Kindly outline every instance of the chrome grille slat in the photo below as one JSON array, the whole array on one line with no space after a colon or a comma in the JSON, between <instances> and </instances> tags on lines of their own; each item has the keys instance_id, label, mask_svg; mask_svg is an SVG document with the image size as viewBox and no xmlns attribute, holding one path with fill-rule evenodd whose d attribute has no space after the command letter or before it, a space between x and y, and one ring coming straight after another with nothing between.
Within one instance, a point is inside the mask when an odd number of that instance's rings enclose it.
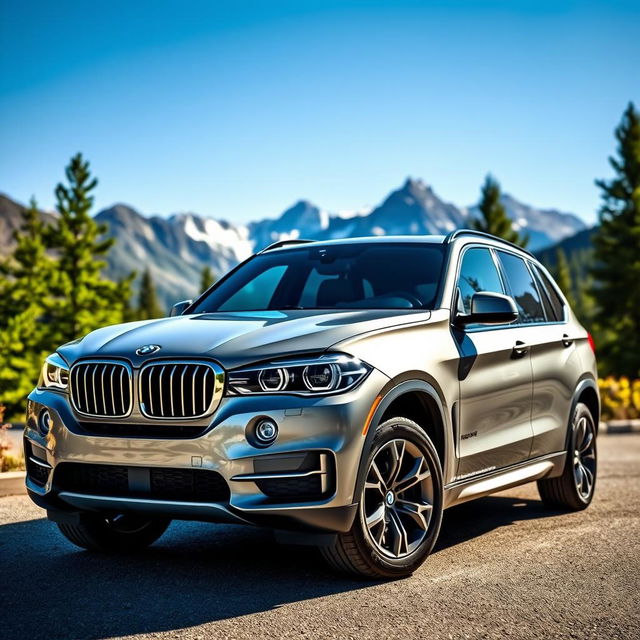
<instances>
[{"instance_id":1,"label":"chrome grille slat","mask_svg":"<svg viewBox=\"0 0 640 640\"><path fill-rule=\"evenodd\" d=\"M174 365L171 371L169 381L169 391L171 410L171 417L175 417L174 402L174 395L173 381L175 372L177 368L177 365Z\"/></svg>"},{"instance_id":2,"label":"chrome grille slat","mask_svg":"<svg viewBox=\"0 0 640 640\"><path fill-rule=\"evenodd\" d=\"M152 416L154 412L153 409L153 399L152 388L151 379L153 371L152 373L151 371L148 377L148 391L149 405L150 413Z\"/></svg>"},{"instance_id":3,"label":"chrome grille slat","mask_svg":"<svg viewBox=\"0 0 640 640\"><path fill-rule=\"evenodd\" d=\"M162 367L159 371L158 387L160 391L159 395L160 399L160 416L164 416L163 396L162 389L162 377L166 368L166 366L162 366Z\"/></svg>"},{"instance_id":4,"label":"chrome grille slat","mask_svg":"<svg viewBox=\"0 0 640 640\"><path fill-rule=\"evenodd\" d=\"M201 418L212 413L220 400L223 388L223 371L212 362L170 361L150 362L142 367L139 374L138 388L141 412L148 418L172 420Z\"/></svg>"},{"instance_id":5,"label":"chrome grille slat","mask_svg":"<svg viewBox=\"0 0 640 640\"><path fill-rule=\"evenodd\" d=\"M81 361L72 367L70 379L70 391L73 407L77 412L87 416L115 418L120 417L126 417L131 412L133 399L131 369L123 363L112 361Z\"/></svg>"},{"instance_id":6,"label":"chrome grille slat","mask_svg":"<svg viewBox=\"0 0 640 640\"><path fill-rule=\"evenodd\" d=\"M103 393L102 394L103 415L107 415L106 399L105 386L105 375L107 367L106 365L102 365L101 376L101 385Z\"/></svg>"},{"instance_id":7,"label":"chrome grille slat","mask_svg":"<svg viewBox=\"0 0 640 640\"><path fill-rule=\"evenodd\" d=\"M87 373L88 374L89 367L87 366L88 367L84 367L84 386L85 404L85 408L88 410L89 405L88 396Z\"/></svg>"},{"instance_id":8,"label":"chrome grille slat","mask_svg":"<svg viewBox=\"0 0 640 640\"><path fill-rule=\"evenodd\" d=\"M116 413L115 404L115 396L114 392L113 379L115 371L116 370L112 368L110 378L111 400L112 408L112 412L115 416Z\"/></svg>"},{"instance_id":9,"label":"chrome grille slat","mask_svg":"<svg viewBox=\"0 0 640 640\"><path fill-rule=\"evenodd\" d=\"M206 369L204 374L203 381L203 391L202 395L203 401L206 396L206 382L209 371L209 369ZM203 407L203 412L204 410L204 405Z\"/></svg>"},{"instance_id":10,"label":"chrome grille slat","mask_svg":"<svg viewBox=\"0 0 640 640\"><path fill-rule=\"evenodd\" d=\"M92 380L93 402L93 413L97 415L97 409L96 390L96 386L95 377L98 364L94 364L93 366L92 375Z\"/></svg>"},{"instance_id":11,"label":"chrome grille slat","mask_svg":"<svg viewBox=\"0 0 640 640\"><path fill-rule=\"evenodd\" d=\"M185 364L183 367L182 374L180 380L180 387L181 405L181 409L182 415L185 415L184 384L184 377L187 370L187 366Z\"/></svg>"}]
</instances>

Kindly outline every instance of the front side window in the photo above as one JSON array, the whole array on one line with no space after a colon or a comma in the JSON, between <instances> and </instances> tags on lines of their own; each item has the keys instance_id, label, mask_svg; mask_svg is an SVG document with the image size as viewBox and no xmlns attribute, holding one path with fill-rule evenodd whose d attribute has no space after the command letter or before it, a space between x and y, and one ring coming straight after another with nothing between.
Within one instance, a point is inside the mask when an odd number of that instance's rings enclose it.
<instances>
[{"instance_id":1,"label":"front side window","mask_svg":"<svg viewBox=\"0 0 640 640\"><path fill-rule=\"evenodd\" d=\"M295 309L433 309L443 266L443 246L439 244L395 243L355 243L305 247L267 252L254 257L222 281L194 306L194 313L214 312L282 310Z\"/></svg>"},{"instance_id":2,"label":"front side window","mask_svg":"<svg viewBox=\"0 0 640 640\"><path fill-rule=\"evenodd\" d=\"M470 248L464 252L457 285L457 298L458 312L469 315L471 311L471 299L474 293L483 292L491 292L504 294L504 290L490 250L485 248Z\"/></svg>"},{"instance_id":3,"label":"front side window","mask_svg":"<svg viewBox=\"0 0 640 640\"><path fill-rule=\"evenodd\" d=\"M528 323L545 322L545 316L538 292L531 273L522 259L517 256L498 250L498 255L504 271L510 291L518 309L520 323Z\"/></svg>"}]
</instances>

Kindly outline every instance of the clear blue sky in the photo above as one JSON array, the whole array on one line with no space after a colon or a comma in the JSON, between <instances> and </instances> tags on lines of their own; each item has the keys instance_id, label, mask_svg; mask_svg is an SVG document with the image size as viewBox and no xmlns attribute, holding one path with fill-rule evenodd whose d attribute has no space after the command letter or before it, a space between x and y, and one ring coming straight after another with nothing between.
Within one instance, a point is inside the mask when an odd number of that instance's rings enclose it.
<instances>
[{"instance_id":1,"label":"clear blue sky","mask_svg":"<svg viewBox=\"0 0 640 640\"><path fill-rule=\"evenodd\" d=\"M98 175L97 208L122 200L149 214L190 210L238 222L276 215L298 198L307 198L332 211L376 204L408 175L425 178L443 198L465 205L476 201L484 175L491 170L509 192L528 203L570 210L593 222L599 199L593 178L611 175L606 158L614 150L613 129L629 99L640 105L640 3L572 1L441 2L296 0L292 2L96 1L90 2L3 0L0 5L0 190L24 202L34 193L43 207L53 207L53 188L71 154L81 149Z\"/></svg>"}]
</instances>

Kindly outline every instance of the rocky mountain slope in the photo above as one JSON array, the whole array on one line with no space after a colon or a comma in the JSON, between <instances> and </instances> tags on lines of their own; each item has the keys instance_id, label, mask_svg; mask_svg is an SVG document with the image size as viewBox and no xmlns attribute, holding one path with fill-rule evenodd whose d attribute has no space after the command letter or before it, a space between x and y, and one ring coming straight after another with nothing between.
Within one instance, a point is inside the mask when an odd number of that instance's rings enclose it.
<instances>
[{"instance_id":1,"label":"rocky mountain slope","mask_svg":"<svg viewBox=\"0 0 640 640\"><path fill-rule=\"evenodd\" d=\"M300 200L276 218L239 225L191 213L180 213L169 217L145 216L126 204L118 204L98 212L96 218L108 226L110 235L116 239L116 244L110 255L106 275L114 279L122 277L135 269L138 273L148 267L153 275L161 300L167 307L177 300L196 295L199 287L200 273L204 265L209 265L218 276L252 253L277 240L295 238L324 239L376 235L445 234L457 228L465 227L477 213L476 207L459 207L442 199L423 181L409 178L373 210L354 214L332 214L305 200ZM554 210L538 209L520 202L506 193L503 202L515 227L527 231L530 236L530 248L535 251L548 247L585 229L584 223L575 215ZM0 195L0 254L6 253L12 245L12 231L20 225L21 206L5 196Z\"/></svg>"}]
</instances>

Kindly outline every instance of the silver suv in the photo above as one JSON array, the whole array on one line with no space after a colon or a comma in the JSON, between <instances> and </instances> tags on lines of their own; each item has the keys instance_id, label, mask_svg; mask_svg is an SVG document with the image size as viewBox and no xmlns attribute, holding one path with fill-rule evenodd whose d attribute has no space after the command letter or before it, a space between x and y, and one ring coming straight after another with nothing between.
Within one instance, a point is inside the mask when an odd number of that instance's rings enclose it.
<instances>
[{"instance_id":1,"label":"silver suv","mask_svg":"<svg viewBox=\"0 0 640 640\"><path fill-rule=\"evenodd\" d=\"M174 518L272 527L282 541L319 546L326 559L337 569L371 577L394 578L408 575L424 561L437 540L444 508L535 480L544 503L555 508L582 510L593 500L599 405L593 342L546 271L528 252L492 236L462 229L447 236L366 238L325 242L281 241L244 261L195 301L176 304L171 317L102 328L63 346L45 361L38 386L29 396L25 442L28 492L69 540L82 547L102 551L132 551L154 543Z\"/></svg>"}]
</instances>

